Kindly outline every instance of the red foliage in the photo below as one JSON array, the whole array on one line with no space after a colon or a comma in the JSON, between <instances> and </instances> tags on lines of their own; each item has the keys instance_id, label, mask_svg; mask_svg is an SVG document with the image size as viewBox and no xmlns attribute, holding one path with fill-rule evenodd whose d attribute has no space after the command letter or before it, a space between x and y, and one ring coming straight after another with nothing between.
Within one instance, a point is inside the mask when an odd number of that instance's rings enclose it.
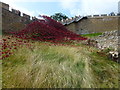
<instances>
[{"instance_id":1,"label":"red foliage","mask_svg":"<svg viewBox=\"0 0 120 90\"><path fill-rule=\"evenodd\" d=\"M11 42L10 41L13 37L14 36L9 36L5 38L4 37L1 41L0 39L0 49L1 47L0 54L0 60L3 59L4 59L12 55L13 53L14 55L14 51L23 46L27 46L27 48L31 47L31 45L27 39L26 41L22 39L23 40L17 39Z\"/></svg>"},{"instance_id":2,"label":"red foliage","mask_svg":"<svg viewBox=\"0 0 120 90\"><path fill-rule=\"evenodd\" d=\"M40 16L44 18L44 20L41 20L35 21L30 24L24 29L20 31L16 32L11 32L17 36L15 37L18 37L24 39L29 39L43 41L58 42L64 42L64 41L66 42L72 40L85 40L88 38L81 37L81 36L74 33L68 30L60 23L54 20L47 16Z\"/></svg>"},{"instance_id":3,"label":"red foliage","mask_svg":"<svg viewBox=\"0 0 120 90\"><path fill-rule=\"evenodd\" d=\"M65 45L59 42L71 42L73 40L85 40L88 38L81 37L81 36L74 33L68 30L60 23L54 20L49 17L45 16L41 16L45 19L44 20L40 20L33 22L30 24L24 29L20 31L16 32L11 32L13 35L14 33L14 35L6 37L7 38L2 39L2 43L0 40L1 51L2 50L0 54L0 59L4 59L8 57L13 54L14 54L14 50L16 50L22 46L24 45L29 48L30 46L31 48L31 44L29 42L30 40L29 39L35 40L42 41L46 41L53 42L53 44L47 44L51 46L52 45ZM17 37L14 41L10 42L11 39ZM28 39L29 40L26 40L24 39ZM33 41L32 43L34 43ZM21 39L18 39L19 38Z\"/></svg>"}]
</instances>

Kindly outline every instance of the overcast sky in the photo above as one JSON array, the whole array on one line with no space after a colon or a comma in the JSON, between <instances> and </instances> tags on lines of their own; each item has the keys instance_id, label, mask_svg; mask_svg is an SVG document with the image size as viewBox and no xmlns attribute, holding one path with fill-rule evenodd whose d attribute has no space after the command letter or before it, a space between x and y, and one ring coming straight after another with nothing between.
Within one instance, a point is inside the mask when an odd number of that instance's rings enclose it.
<instances>
[{"instance_id":1,"label":"overcast sky","mask_svg":"<svg viewBox=\"0 0 120 90\"><path fill-rule=\"evenodd\" d=\"M117 13L118 11L118 1L120 1L120 0L0 0L1 1L6 3L10 5L10 8L12 8L20 10L20 11L30 15L33 16L37 16L41 14L42 15L47 15L49 16L59 12L63 13L68 16L71 17L77 15L85 15L102 14L110 14L108 13L113 12Z\"/></svg>"}]
</instances>

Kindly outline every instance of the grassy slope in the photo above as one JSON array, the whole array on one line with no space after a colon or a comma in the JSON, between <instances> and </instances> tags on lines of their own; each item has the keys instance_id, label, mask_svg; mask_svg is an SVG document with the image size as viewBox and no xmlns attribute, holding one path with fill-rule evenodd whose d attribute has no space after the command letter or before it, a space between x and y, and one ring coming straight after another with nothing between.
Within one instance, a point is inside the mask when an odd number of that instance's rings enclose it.
<instances>
[{"instance_id":1,"label":"grassy slope","mask_svg":"<svg viewBox=\"0 0 120 90\"><path fill-rule=\"evenodd\" d=\"M118 64L115 62L109 60L105 57L98 56L96 52L97 52L97 49L90 47L82 45L78 47L64 46L49 46L39 42L36 42L32 44L36 47L30 48L23 47L14 52L16 53L15 54L3 60L3 87L8 88L52 88L56 87L56 88L60 87L69 88L73 87L77 88L109 88L118 87Z\"/></svg>"},{"instance_id":2,"label":"grassy slope","mask_svg":"<svg viewBox=\"0 0 120 90\"><path fill-rule=\"evenodd\" d=\"M85 34L80 36L89 37L93 37L98 36L103 34L101 33L94 33L90 34Z\"/></svg>"}]
</instances>

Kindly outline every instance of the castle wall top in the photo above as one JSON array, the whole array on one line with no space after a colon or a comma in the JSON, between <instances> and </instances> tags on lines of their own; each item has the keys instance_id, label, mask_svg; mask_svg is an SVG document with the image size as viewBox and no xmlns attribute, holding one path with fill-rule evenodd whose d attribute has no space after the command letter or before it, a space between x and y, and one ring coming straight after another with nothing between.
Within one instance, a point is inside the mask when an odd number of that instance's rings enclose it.
<instances>
[{"instance_id":1,"label":"castle wall top","mask_svg":"<svg viewBox=\"0 0 120 90\"><path fill-rule=\"evenodd\" d=\"M24 13L23 12L23 17L27 19L30 19L30 16Z\"/></svg>"},{"instance_id":2,"label":"castle wall top","mask_svg":"<svg viewBox=\"0 0 120 90\"><path fill-rule=\"evenodd\" d=\"M7 9L5 10L9 10L9 4L8 4L1 2L0 3L1 5L2 3L2 8Z\"/></svg>"},{"instance_id":3,"label":"castle wall top","mask_svg":"<svg viewBox=\"0 0 120 90\"><path fill-rule=\"evenodd\" d=\"M64 25L69 24L75 22L77 22L82 19L86 17L89 18L95 18L95 19L99 18L103 18L108 17L109 18L116 17L120 17L120 15L118 14L99 14L101 15L97 14L99 15L94 15L80 16L75 16L75 17L64 20L61 20L60 23L62 23Z\"/></svg>"},{"instance_id":4,"label":"castle wall top","mask_svg":"<svg viewBox=\"0 0 120 90\"><path fill-rule=\"evenodd\" d=\"M8 11L12 12L12 13L24 18L30 20L31 16L21 12L19 10L13 9L10 10L10 8L9 4L8 4L1 2L0 3L2 6L1 6L4 10L8 10ZM23 15L23 16L22 17L22 15Z\"/></svg>"},{"instance_id":5,"label":"castle wall top","mask_svg":"<svg viewBox=\"0 0 120 90\"><path fill-rule=\"evenodd\" d=\"M12 9L12 12L20 16L21 16L21 12L18 10Z\"/></svg>"}]
</instances>

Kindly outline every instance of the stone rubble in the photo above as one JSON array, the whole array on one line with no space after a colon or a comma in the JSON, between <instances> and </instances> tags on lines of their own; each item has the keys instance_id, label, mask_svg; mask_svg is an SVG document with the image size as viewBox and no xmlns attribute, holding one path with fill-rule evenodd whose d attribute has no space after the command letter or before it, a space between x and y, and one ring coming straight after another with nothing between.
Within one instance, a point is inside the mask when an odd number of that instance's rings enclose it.
<instances>
[{"instance_id":1,"label":"stone rubble","mask_svg":"<svg viewBox=\"0 0 120 90\"><path fill-rule=\"evenodd\" d=\"M112 50L113 51L111 51L107 54L109 55L111 59L115 60L119 60L118 59L120 56L119 57L120 53L118 51L119 46L118 46L120 43L120 42L118 42L120 36L118 36L118 30L114 30L116 31L108 31L103 33L103 34L96 37L89 39L92 41L93 41L95 42L91 44L94 44L92 45L100 49L101 50L107 49L108 48Z\"/></svg>"},{"instance_id":2,"label":"stone rubble","mask_svg":"<svg viewBox=\"0 0 120 90\"><path fill-rule=\"evenodd\" d=\"M118 31L117 30L113 31L108 31L103 33L103 34L96 37L90 39L97 41L97 47L100 49L110 48L115 50L116 52L118 49Z\"/></svg>"}]
</instances>

